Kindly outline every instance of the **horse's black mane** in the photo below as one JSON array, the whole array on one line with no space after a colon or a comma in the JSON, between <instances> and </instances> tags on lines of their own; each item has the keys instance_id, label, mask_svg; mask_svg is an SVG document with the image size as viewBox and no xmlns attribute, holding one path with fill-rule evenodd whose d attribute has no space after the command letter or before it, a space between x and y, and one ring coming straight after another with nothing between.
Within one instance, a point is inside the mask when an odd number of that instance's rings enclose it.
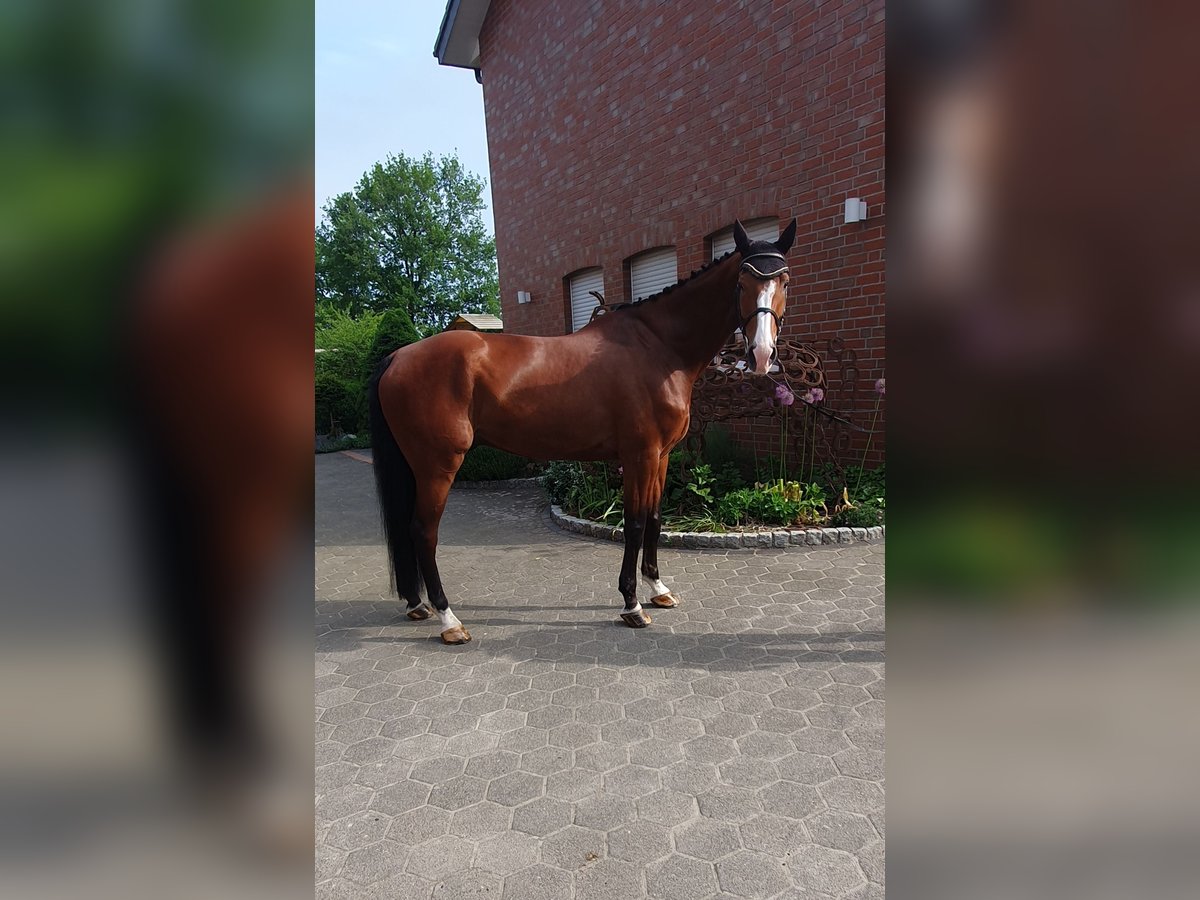
<instances>
[{"instance_id":1,"label":"horse's black mane","mask_svg":"<svg viewBox=\"0 0 1200 900\"><path fill-rule=\"evenodd\" d=\"M694 270L690 275L656 293L637 301L626 303L613 304L607 307L609 311L620 311L638 307L655 301L675 290L691 282L726 260L737 251L732 250L719 257L703 265L698 269Z\"/></svg>"}]
</instances>

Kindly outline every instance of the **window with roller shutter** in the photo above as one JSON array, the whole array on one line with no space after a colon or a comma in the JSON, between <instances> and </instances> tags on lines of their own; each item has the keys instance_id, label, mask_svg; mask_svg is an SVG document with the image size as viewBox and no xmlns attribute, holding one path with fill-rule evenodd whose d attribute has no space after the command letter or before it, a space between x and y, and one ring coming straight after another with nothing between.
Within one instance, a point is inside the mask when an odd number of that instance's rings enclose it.
<instances>
[{"instance_id":1,"label":"window with roller shutter","mask_svg":"<svg viewBox=\"0 0 1200 900\"><path fill-rule=\"evenodd\" d=\"M631 297L635 302L655 294L676 283L678 279L676 251L674 247L664 247L642 253L630 259L630 279Z\"/></svg>"},{"instance_id":2,"label":"window with roller shutter","mask_svg":"<svg viewBox=\"0 0 1200 900\"><path fill-rule=\"evenodd\" d=\"M568 277L571 316L570 331L575 332L586 326L599 302L590 292L595 291L603 295L603 270L599 267L580 271Z\"/></svg>"},{"instance_id":3,"label":"window with roller shutter","mask_svg":"<svg viewBox=\"0 0 1200 900\"><path fill-rule=\"evenodd\" d=\"M750 240L776 241L779 236L778 220L774 217L751 220L743 223ZM733 225L711 236L712 259L716 259L735 249L735 244L733 234Z\"/></svg>"}]
</instances>

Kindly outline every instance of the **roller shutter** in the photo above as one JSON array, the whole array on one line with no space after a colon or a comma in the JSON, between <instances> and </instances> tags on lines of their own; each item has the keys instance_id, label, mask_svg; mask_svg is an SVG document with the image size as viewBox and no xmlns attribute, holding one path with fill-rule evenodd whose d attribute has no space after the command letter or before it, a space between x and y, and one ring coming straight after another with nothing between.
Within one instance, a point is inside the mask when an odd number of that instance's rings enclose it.
<instances>
[{"instance_id":1,"label":"roller shutter","mask_svg":"<svg viewBox=\"0 0 1200 900\"><path fill-rule=\"evenodd\" d=\"M575 332L589 323L593 311L599 304L595 297L591 296L590 291L596 291L604 294L603 271L600 267L577 272L569 280L569 288L571 312L571 331Z\"/></svg>"},{"instance_id":2,"label":"roller shutter","mask_svg":"<svg viewBox=\"0 0 1200 900\"><path fill-rule=\"evenodd\" d=\"M778 221L774 218L762 218L743 223L750 240L776 241L779 236ZM715 259L735 249L733 233L733 227L731 226L713 236L712 241L712 258Z\"/></svg>"},{"instance_id":3,"label":"roller shutter","mask_svg":"<svg viewBox=\"0 0 1200 900\"><path fill-rule=\"evenodd\" d=\"M652 295L678 282L678 274L675 247L667 247L646 252L633 258L630 263L631 297L636 301Z\"/></svg>"}]
</instances>

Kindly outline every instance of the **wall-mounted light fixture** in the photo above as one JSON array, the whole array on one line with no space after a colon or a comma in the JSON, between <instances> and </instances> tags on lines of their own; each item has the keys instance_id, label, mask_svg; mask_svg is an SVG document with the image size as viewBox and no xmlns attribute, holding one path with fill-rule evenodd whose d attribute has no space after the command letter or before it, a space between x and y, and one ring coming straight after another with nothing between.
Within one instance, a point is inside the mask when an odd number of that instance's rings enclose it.
<instances>
[{"instance_id":1,"label":"wall-mounted light fixture","mask_svg":"<svg viewBox=\"0 0 1200 900\"><path fill-rule=\"evenodd\" d=\"M858 198L848 198L845 202L845 223L852 223L867 220L867 205L865 201Z\"/></svg>"},{"instance_id":2,"label":"wall-mounted light fixture","mask_svg":"<svg viewBox=\"0 0 1200 900\"><path fill-rule=\"evenodd\" d=\"M529 291L517 291L517 300L518 304L525 304L531 302L531 296Z\"/></svg>"}]
</instances>

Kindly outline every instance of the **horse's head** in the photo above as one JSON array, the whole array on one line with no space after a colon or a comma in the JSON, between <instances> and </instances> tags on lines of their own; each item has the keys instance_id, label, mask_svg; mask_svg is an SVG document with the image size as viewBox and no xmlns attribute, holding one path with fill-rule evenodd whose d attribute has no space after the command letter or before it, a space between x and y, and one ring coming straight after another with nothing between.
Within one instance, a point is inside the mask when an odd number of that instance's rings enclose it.
<instances>
[{"instance_id":1,"label":"horse's head","mask_svg":"<svg viewBox=\"0 0 1200 900\"><path fill-rule=\"evenodd\" d=\"M776 346L786 307L786 292L789 279L786 256L795 239L797 223L794 218L777 241L750 241L740 221L735 221L734 230L735 245L742 258L736 295L738 314L746 344L746 367L758 374L766 374L777 352Z\"/></svg>"}]
</instances>

